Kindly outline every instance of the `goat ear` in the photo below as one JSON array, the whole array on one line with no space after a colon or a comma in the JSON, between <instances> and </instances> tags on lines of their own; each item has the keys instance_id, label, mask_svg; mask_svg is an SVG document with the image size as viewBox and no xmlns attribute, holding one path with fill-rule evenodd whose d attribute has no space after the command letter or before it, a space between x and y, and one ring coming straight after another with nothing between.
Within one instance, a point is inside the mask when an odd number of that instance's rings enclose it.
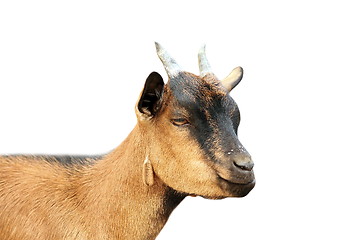
<instances>
[{"instance_id":1,"label":"goat ear","mask_svg":"<svg viewBox=\"0 0 360 240\"><path fill-rule=\"evenodd\" d=\"M226 78L221 81L222 84L228 91L229 92L240 82L243 76L243 69L240 67L236 67L236 68L232 70L232 71Z\"/></svg>"},{"instance_id":2,"label":"goat ear","mask_svg":"<svg viewBox=\"0 0 360 240\"><path fill-rule=\"evenodd\" d=\"M156 72L152 72L148 77L145 83L144 87L137 105L138 111L150 117L154 116L158 110L160 106L160 101L162 97L164 85L164 82L160 74Z\"/></svg>"}]
</instances>

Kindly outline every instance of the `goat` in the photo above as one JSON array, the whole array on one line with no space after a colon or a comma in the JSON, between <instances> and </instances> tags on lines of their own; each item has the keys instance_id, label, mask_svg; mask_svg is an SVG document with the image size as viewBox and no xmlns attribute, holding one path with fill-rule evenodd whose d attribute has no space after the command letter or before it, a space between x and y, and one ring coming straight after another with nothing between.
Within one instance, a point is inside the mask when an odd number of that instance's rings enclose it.
<instances>
[{"instance_id":1,"label":"goat","mask_svg":"<svg viewBox=\"0 0 360 240\"><path fill-rule=\"evenodd\" d=\"M252 159L238 139L237 130L240 120L239 109L229 93L242 79L243 72L241 67L236 67L225 80L219 81L212 72L205 54L205 46L199 50L199 60L200 76L183 71L162 46L156 43L157 53L165 68L169 79L166 85L159 73L153 72L149 75L135 107L137 124L125 140L113 151L104 155L92 156L5 155L0 157L0 240L32 240L37 239L52 240L109 239L136 240L155 239L165 224L171 213L186 196L201 196L205 198L216 199L228 197L243 197L251 191L255 184Z\"/></svg>"}]
</instances>

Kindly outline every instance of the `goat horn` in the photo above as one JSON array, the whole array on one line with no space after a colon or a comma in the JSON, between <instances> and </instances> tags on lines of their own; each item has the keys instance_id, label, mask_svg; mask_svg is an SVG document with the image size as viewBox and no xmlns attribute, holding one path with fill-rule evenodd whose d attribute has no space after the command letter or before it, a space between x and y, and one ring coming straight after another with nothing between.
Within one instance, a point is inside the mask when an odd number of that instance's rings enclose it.
<instances>
[{"instance_id":1,"label":"goat horn","mask_svg":"<svg viewBox=\"0 0 360 240\"><path fill-rule=\"evenodd\" d=\"M221 81L222 84L228 91L229 92L240 82L243 76L243 70L241 67L237 67L232 70L232 71L226 78Z\"/></svg>"},{"instance_id":2,"label":"goat horn","mask_svg":"<svg viewBox=\"0 0 360 240\"><path fill-rule=\"evenodd\" d=\"M176 76L181 70L180 66L176 63L176 62L167 52L159 43L155 42L156 49L158 57L159 57L162 62L167 73L169 77L174 76Z\"/></svg>"},{"instance_id":3,"label":"goat horn","mask_svg":"<svg viewBox=\"0 0 360 240\"><path fill-rule=\"evenodd\" d=\"M203 77L207 74L213 74L211 68L211 67L207 59L205 51L206 46L204 44L204 46L200 48L198 55L199 71L200 69L200 76Z\"/></svg>"}]
</instances>

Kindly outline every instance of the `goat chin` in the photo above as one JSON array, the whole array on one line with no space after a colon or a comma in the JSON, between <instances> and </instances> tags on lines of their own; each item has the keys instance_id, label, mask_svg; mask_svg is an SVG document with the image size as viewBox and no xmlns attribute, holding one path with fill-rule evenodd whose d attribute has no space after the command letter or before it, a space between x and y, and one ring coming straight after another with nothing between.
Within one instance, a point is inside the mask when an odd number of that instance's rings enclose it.
<instances>
[{"instance_id":1,"label":"goat chin","mask_svg":"<svg viewBox=\"0 0 360 240\"><path fill-rule=\"evenodd\" d=\"M220 197L210 196L202 196L203 198L208 199L214 200L218 200L226 198L227 197L222 197L218 196Z\"/></svg>"},{"instance_id":2,"label":"goat chin","mask_svg":"<svg viewBox=\"0 0 360 240\"><path fill-rule=\"evenodd\" d=\"M197 197L199 196L206 199L217 200L223 199L227 197L214 196L210 196L198 195L194 194L190 194L187 196L193 197Z\"/></svg>"}]
</instances>

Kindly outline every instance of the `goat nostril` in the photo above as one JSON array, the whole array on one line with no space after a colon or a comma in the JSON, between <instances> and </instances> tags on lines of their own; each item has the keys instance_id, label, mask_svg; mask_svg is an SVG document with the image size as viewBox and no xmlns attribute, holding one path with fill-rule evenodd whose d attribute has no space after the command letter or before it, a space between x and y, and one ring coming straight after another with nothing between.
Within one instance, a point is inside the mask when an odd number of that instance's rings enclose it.
<instances>
[{"instance_id":1,"label":"goat nostril","mask_svg":"<svg viewBox=\"0 0 360 240\"><path fill-rule=\"evenodd\" d=\"M238 163L234 161L233 163L235 167L236 167L244 171L250 171L252 170L254 165L253 162Z\"/></svg>"}]
</instances>

